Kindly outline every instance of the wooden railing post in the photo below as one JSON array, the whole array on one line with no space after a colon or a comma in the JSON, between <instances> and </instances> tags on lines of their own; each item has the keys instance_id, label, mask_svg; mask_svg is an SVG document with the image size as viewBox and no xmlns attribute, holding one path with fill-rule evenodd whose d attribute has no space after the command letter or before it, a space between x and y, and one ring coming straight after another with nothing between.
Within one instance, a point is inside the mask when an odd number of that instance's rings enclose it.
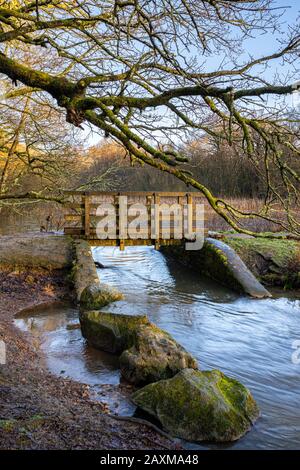
<instances>
[{"instance_id":1,"label":"wooden railing post","mask_svg":"<svg viewBox=\"0 0 300 470\"><path fill-rule=\"evenodd\" d=\"M191 194L189 193L187 193L187 234L190 234L190 236L193 232L193 198Z\"/></svg>"},{"instance_id":2,"label":"wooden railing post","mask_svg":"<svg viewBox=\"0 0 300 470\"><path fill-rule=\"evenodd\" d=\"M159 250L160 245L159 240L160 242L160 214L158 205L160 204L160 196L158 193L154 193L154 197L155 213L154 218L155 216L155 249L158 250Z\"/></svg>"},{"instance_id":3,"label":"wooden railing post","mask_svg":"<svg viewBox=\"0 0 300 470\"><path fill-rule=\"evenodd\" d=\"M151 195L147 195L146 198L146 202L148 217L148 238L151 239L151 211L152 197Z\"/></svg>"},{"instance_id":4,"label":"wooden railing post","mask_svg":"<svg viewBox=\"0 0 300 470\"><path fill-rule=\"evenodd\" d=\"M86 193L84 196L84 229L85 237L87 237L87 239L90 235L90 196Z\"/></svg>"},{"instance_id":5,"label":"wooden railing post","mask_svg":"<svg viewBox=\"0 0 300 470\"><path fill-rule=\"evenodd\" d=\"M125 240L120 238L120 235L122 231L120 229L120 199L121 193L118 193L114 198L114 202L116 210L116 224L117 222L116 231L117 242L119 245L120 251L124 251L125 247Z\"/></svg>"}]
</instances>

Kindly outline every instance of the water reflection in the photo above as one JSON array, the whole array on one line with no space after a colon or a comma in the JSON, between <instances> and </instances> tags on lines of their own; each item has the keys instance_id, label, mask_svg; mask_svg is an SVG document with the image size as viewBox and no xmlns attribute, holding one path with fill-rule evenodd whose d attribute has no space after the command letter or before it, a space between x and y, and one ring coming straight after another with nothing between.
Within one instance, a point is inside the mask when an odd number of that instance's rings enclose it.
<instances>
[{"instance_id":1,"label":"water reflection","mask_svg":"<svg viewBox=\"0 0 300 470\"><path fill-rule=\"evenodd\" d=\"M78 322L78 310L68 305L57 305L40 307L22 312L15 320L15 324L24 331L29 331L46 354L47 365L50 371L57 375L61 375L90 385L92 390L92 396L107 402L112 411L125 415L132 414L136 408L130 402L127 394L121 393L124 387L119 388L120 376L118 364L118 358L114 355L91 348L82 337Z\"/></svg>"},{"instance_id":2,"label":"water reflection","mask_svg":"<svg viewBox=\"0 0 300 470\"><path fill-rule=\"evenodd\" d=\"M299 405L300 365L294 365L291 360L293 340L300 339L300 299L281 298L258 300L242 297L201 277L172 261L168 261L158 252L151 248L127 248L125 252L107 248L94 248L94 257L106 266L111 266L115 269L98 270L101 280L119 287L126 295L126 299L111 306L106 310L135 314L146 313L152 321L168 331L198 359L201 369L218 368L241 381L251 389L262 410L262 416L252 431L239 441L233 444L232 448L286 448L293 449L300 447L300 410Z\"/></svg>"},{"instance_id":3,"label":"water reflection","mask_svg":"<svg viewBox=\"0 0 300 470\"><path fill-rule=\"evenodd\" d=\"M240 440L227 447L238 449L296 449L300 447L300 409L299 405L300 365L294 365L291 360L293 340L300 339L300 300L278 297L273 299L255 300L240 296L165 258L152 248L136 247L120 252L118 248L94 248L94 258L107 267L98 271L101 281L117 286L126 295L125 299L107 307L107 311L135 314L147 314L151 320L169 332L197 358L201 369L219 368L229 375L238 379L251 389L262 411L262 416L250 433ZM55 311L48 308L36 315L32 314L16 321L19 327L32 330L33 334L39 335L39 330L43 331L42 346L46 352L49 369L58 374L63 370L72 378L90 384L106 401L118 401L117 411L124 414L132 413L126 393L118 387L120 377L116 357L88 347L82 338L79 330L66 327L79 321L76 309L55 307ZM191 444L185 444L191 447L208 447Z\"/></svg>"}]
</instances>

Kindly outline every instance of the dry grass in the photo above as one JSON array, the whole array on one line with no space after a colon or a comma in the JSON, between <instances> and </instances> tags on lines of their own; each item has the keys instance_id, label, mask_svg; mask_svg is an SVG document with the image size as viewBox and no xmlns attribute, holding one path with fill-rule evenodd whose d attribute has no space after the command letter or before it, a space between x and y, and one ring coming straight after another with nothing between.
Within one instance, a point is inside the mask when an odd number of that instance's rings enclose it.
<instances>
[{"instance_id":1,"label":"dry grass","mask_svg":"<svg viewBox=\"0 0 300 470\"><path fill-rule=\"evenodd\" d=\"M64 213L69 213L71 210L52 204L39 204L32 206L24 207L19 213L15 213L7 211L1 213L0 228L0 235L29 231L39 231L40 229L48 231L62 230L64 225ZM206 228L211 231L230 230L231 228L223 219L214 212L210 206L206 202L205 209ZM258 212L263 205L263 201L257 198L253 199L247 198L225 198L227 202L245 212ZM243 226L248 229L258 232L278 232L283 230L281 226L258 218L246 219ZM275 216L280 218L285 221L285 212L279 208ZM297 219L300 220L300 208L296 208L294 213L297 213ZM169 202L166 199L162 202ZM170 203L175 202L171 199Z\"/></svg>"},{"instance_id":2,"label":"dry grass","mask_svg":"<svg viewBox=\"0 0 300 470\"><path fill-rule=\"evenodd\" d=\"M284 229L279 225L256 217L257 218L243 220L243 228L249 229L256 232L279 232ZM226 198L226 201L238 209L248 213L253 212L258 212L263 205L263 201L259 199L241 198L243 199L234 199ZM215 213L209 205L205 206L206 222L206 226L210 231L226 230L230 230L231 228L222 218ZM286 221L286 215L283 209L279 208L274 212L274 217L283 221ZM300 219L300 210L295 208L295 214L297 214L298 221Z\"/></svg>"}]
</instances>

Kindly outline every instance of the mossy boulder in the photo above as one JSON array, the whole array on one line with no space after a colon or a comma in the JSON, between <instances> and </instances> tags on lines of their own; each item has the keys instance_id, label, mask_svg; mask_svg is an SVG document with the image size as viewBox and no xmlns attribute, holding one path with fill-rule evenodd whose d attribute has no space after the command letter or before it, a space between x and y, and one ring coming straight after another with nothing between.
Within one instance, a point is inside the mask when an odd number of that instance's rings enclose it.
<instances>
[{"instance_id":1,"label":"mossy boulder","mask_svg":"<svg viewBox=\"0 0 300 470\"><path fill-rule=\"evenodd\" d=\"M135 316L96 311L80 311L80 321L82 334L93 347L114 354L120 354L127 348L132 346L135 342L136 331L138 327L149 324L149 321L146 316Z\"/></svg>"},{"instance_id":2,"label":"mossy boulder","mask_svg":"<svg viewBox=\"0 0 300 470\"><path fill-rule=\"evenodd\" d=\"M80 306L84 309L88 310L101 308L115 301L123 299L124 297L122 293L108 285L101 283L95 282L85 287L81 294L80 299Z\"/></svg>"},{"instance_id":3,"label":"mossy boulder","mask_svg":"<svg viewBox=\"0 0 300 470\"><path fill-rule=\"evenodd\" d=\"M172 378L148 385L133 394L132 399L135 404L159 420L163 427L173 435L191 441L202 441L225 442L237 440L248 431L259 416L259 409L249 390L237 381L226 376L218 370L200 372L192 369L184 369Z\"/></svg>"},{"instance_id":4,"label":"mossy boulder","mask_svg":"<svg viewBox=\"0 0 300 470\"><path fill-rule=\"evenodd\" d=\"M148 325L137 328L135 336L135 341L133 346L122 353L120 360L120 367L123 377L128 381L135 384L149 383L172 377L181 370L187 368L197 368L197 361L179 344L166 332L157 327L150 322Z\"/></svg>"},{"instance_id":5,"label":"mossy boulder","mask_svg":"<svg viewBox=\"0 0 300 470\"><path fill-rule=\"evenodd\" d=\"M95 311L82 311L80 314L80 322L83 335L93 347L115 354L120 354L120 367L122 375L130 382L136 384L143 384L171 377L184 368L197 368L197 363L195 359L166 332L162 330L150 322L146 316L134 316Z\"/></svg>"}]
</instances>

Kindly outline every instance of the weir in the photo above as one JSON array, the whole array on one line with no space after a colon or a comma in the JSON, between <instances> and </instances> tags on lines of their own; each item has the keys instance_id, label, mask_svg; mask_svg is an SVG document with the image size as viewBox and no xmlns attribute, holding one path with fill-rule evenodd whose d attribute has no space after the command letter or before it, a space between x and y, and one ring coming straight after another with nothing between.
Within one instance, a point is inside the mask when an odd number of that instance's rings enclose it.
<instances>
[{"instance_id":1,"label":"weir","mask_svg":"<svg viewBox=\"0 0 300 470\"><path fill-rule=\"evenodd\" d=\"M207 238L208 229L205 225L204 200L202 193L192 192L187 193L181 192L85 192L71 191L67 193L69 200L66 205L69 212L64 215L66 223L64 233L76 239L80 239L92 246L119 246L122 251L126 246L141 245L153 245L157 249L162 248L165 254L171 254L179 260L200 272L237 291L259 298L269 297L270 293L265 289L250 271L237 254L227 245L219 241Z\"/></svg>"}]
</instances>

